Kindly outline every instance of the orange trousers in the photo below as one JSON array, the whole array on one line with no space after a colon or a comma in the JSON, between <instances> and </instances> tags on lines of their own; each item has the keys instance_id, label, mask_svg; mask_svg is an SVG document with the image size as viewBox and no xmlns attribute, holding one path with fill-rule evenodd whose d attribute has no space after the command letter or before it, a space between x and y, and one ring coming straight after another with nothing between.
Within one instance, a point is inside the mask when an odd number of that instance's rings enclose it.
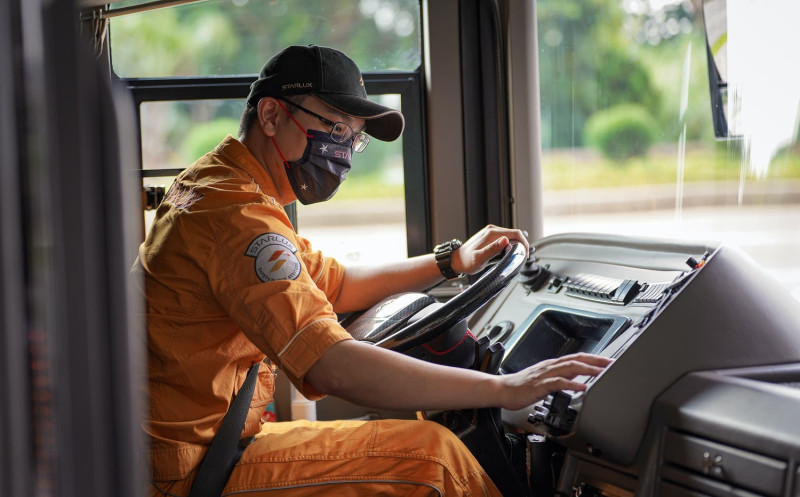
<instances>
[{"instance_id":1,"label":"orange trousers","mask_svg":"<svg viewBox=\"0 0 800 497\"><path fill-rule=\"evenodd\" d=\"M414 496L500 496L499 492L469 451L450 431L433 422L408 420L381 420L377 421L339 421L319 422L297 421L265 424L253 443L246 448L222 495L262 496ZM194 478L194 474L185 480L153 483L150 490L153 496L187 496Z\"/></svg>"}]
</instances>

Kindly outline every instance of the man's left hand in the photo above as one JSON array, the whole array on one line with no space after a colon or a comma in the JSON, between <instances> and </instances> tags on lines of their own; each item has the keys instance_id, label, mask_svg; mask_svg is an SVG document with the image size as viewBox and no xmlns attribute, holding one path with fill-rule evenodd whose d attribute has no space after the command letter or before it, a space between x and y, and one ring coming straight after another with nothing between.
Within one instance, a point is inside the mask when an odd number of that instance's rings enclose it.
<instances>
[{"instance_id":1,"label":"man's left hand","mask_svg":"<svg viewBox=\"0 0 800 497\"><path fill-rule=\"evenodd\" d=\"M475 274L485 267L490 260L513 242L518 242L524 244L527 253L529 246L525 233L517 229L511 229L488 225L474 235L461 246L453 255L452 268L458 273Z\"/></svg>"}]
</instances>

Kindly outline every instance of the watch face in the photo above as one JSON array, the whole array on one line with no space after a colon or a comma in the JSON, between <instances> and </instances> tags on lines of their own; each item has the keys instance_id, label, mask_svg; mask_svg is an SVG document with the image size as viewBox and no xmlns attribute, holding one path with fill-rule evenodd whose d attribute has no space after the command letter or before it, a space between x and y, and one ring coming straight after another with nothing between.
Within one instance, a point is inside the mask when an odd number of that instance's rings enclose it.
<instances>
[{"instance_id":1,"label":"watch face","mask_svg":"<svg viewBox=\"0 0 800 497\"><path fill-rule=\"evenodd\" d=\"M434 253L438 254L443 253L450 253L454 251L459 248L463 244L458 240L454 239L443 243L434 247Z\"/></svg>"},{"instance_id":2,"label":"watch face","mask_svg":"<svg viewBox=\"0 0 800 497\"><path fill-rule=\"evenodd\" d=\"M458 247L454 247L452 241L448 241L436 246L434 249L434 253L437 257L437 259L445 257L449 257L449 255Z\"/></svg>"}]
</instances>

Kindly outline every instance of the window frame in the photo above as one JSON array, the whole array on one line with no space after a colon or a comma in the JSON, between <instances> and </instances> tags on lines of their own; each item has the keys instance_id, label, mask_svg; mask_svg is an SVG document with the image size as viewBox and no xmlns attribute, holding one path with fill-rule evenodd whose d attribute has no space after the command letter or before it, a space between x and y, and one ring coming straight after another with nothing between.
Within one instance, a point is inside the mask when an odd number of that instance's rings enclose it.
<instances>
[{"instance_id":1,"label":"window frame","mask_svg":"<svg viewBox=\"0 0 800 497\"><path fill-rule=\"evenodd\" d=\"M401 98L401 108L406 124L403 134L403 149L405 200L405 218L408 255L412 256L428 253L432 244L428 176L428 166L425 139L423 76L421 67L414 71L369 72L362 75L368 95L399 94ZM161 102L217 99L242 99L242 105L249 92L250 85L257 76L182 77L168 78L119 78L114 76L130 93L134 99L138 149L138 171L141 178L178 175L184 168L143 169L141 149L141 103L161 101ZM297 227L296 212L293 204L286 209Z\"/></svg>"}]
</instances>

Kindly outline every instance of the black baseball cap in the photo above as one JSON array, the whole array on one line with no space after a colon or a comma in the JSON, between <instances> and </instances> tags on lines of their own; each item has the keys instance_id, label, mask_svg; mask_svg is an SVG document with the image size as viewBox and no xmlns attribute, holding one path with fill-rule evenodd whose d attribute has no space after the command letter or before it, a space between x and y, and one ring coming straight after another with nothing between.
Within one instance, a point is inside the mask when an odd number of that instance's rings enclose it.
<instances>
[{"instance_id":1,"label":"black baseball cap","mask_svg":"<svg viewBox=\"0 0 800 497\"><path fill-rule=\"evenodd\" d=\"M366 119L365 132L381 141L393 141L399 137L404 127L404 117L399 111L386 107L368 99L360 70L352 60L341 52L332 48L310 45L306 46L289 46L274 56L264 65L257 80L251 84L247 105L255 107L263 96L276 98L294 95L311 94L320 99L345 115Z\"/></svg>"}]
</instances>

